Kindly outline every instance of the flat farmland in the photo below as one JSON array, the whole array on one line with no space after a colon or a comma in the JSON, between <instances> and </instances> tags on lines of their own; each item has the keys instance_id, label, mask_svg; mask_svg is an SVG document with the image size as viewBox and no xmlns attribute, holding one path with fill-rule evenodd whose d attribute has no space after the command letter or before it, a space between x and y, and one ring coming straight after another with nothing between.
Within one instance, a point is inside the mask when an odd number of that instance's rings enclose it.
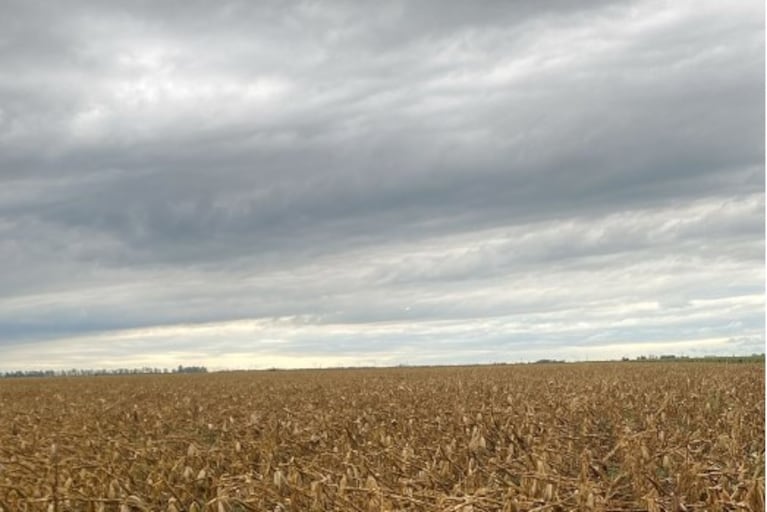
<instances>
[{"instance_id":1,"label":"flat farmland","mask_svg":"<svg viewBox=\"0 0 767 512\"><path fill-rule=\"evenodd\" d=\"M4 511L168 511L439 510L444 511L521 510L555 511L764 510L765 385L763 364L677 363L635 363L631 362L426 368L242 372L178 375L111 376L0 380L0 509Z\"/></svg>"}]
</instances>

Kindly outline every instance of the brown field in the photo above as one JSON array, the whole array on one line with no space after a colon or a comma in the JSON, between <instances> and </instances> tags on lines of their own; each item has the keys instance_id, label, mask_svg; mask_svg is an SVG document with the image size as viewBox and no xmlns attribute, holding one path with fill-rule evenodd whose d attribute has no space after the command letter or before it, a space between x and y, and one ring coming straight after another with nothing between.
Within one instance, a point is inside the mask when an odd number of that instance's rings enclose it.
<instances>
[{"instance_id":1,"label":"brown field","mask_svg":"<svg viewBox=\"0 0 767 512\"><path fill-rule=\"evenodd\" d=\"M0 380L0 510L89 511L175 511L432 510L453 511L508 510L590 510L613 511L698 510L764 510L765 385L763 364L675 363L594 363L590 364L219 373L209 374Z\"/></svg>"}]
</instances>

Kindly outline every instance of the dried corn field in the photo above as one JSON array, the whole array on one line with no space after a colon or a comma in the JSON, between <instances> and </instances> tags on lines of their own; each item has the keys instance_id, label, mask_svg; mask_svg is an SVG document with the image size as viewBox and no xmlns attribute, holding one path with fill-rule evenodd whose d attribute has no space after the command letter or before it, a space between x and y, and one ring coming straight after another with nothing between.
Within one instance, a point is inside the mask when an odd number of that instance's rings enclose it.
<instances>
[{"instance_id":1,"label":"dried corn field","mask_svg":"<svg viewBox=\"0 0 767 512\"><path fill-rule=\"evenodd\" d=\"M459 511L504 510L592 510L613 511L700 510L764 510L764 366L760 364L598 363L590 364L223 373L219 374L0 380L0 510L5 511L181 511L426 510Z\"/></svg>"}]
</instances>

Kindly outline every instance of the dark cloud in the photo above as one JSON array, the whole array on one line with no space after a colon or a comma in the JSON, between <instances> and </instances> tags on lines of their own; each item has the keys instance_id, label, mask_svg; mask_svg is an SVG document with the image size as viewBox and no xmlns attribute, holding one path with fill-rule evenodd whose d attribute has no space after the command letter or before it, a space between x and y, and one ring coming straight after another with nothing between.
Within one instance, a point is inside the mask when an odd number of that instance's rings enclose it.
<instances>
[{"instance_id":1,"label":"dark cloud","mask_svg":"<svg viewBox=\"0 0 767 512\"><path fill-rule=\"evenodd\" d=\"M187 351L227 364L225 354L250 352L267 334L286 342L269 347L275 362L310 353L322 361L355 361L359 350L391 363L406 352L418 361L433 361L445 349L459 362L475 357L519 357L517 350L566 352L574 346L641 351L706 339L716 351L732 340L762 338L764 246L764 6L754 1L726 7L713 2L572 3L551 1L514 3L391 2L386 5L302 2L191 2L7 3L0 30L0 230L0 336L22 365L27 343L81 347L94 366L132 349L136 359L160 357L161 338L174 358ZM292 325L238 331L240 324L303 317L300 331ZM695 300L735 301L734 320L711 312ZM618 328L609 305L626 305L629 320ZM230 344L210 334L218 329L236 332ZM95 356L82 339L108 347ZM189 334L187 345L170 340Z\"/></svg>"}]
</instances>

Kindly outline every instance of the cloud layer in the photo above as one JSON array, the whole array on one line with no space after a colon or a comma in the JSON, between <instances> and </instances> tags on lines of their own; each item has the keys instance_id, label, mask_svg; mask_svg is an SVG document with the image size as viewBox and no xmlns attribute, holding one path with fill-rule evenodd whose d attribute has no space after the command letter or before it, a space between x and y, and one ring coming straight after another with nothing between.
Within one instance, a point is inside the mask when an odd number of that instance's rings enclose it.
<instances>
[{"instance_id":1,"label":"cloud layer","mask_svg":"<svg viewBox=\"0 0 767 512\"><path fill-rule=\"evenodd\" d=\"M353 2L265 2L69 3L59 6L10 1L0 25L0 256L0 369L205 364L214 367L245 367L512 361L550 357L580 359L656 353L747 353L764 351L764 8L762 2L670 2L590 3L586 10L567 1L526 3L392 2L375 6Z\"/></svg>"}]
</instances>

